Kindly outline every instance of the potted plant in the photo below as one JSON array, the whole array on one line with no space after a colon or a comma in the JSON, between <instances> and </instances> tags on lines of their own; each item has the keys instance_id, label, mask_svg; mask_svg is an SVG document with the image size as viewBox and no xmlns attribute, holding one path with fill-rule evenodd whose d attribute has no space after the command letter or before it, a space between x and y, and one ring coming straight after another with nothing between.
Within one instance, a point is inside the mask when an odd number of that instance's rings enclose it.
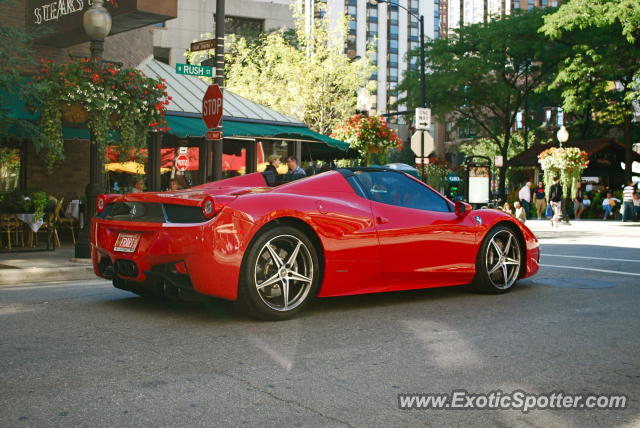
<instances>
[{"instance_id":1,"label":"potted plant","mask_svg":"<svg viewBox=\"0 0 640 428\"><path fill-rule=\"evenodd\" d=\"M34 111L40 111L40 124L51 146L45 157L46 163L50 168L64 156L62 127L64 122L85 123L92 136L92 141L105 147L108 139L112 138L125 150L142 147L146 144L146 133L151 127L161 131L168 130L164 116L166 108L171 98L167 94L164 81L146 77L140 70L120 68L113 64L93 59L83 58L70 60L60 63L41 60L39 72L31 82L27 105Z\"/></svg>"},{"instance_id":2,"label":"potted plant","mask_svg":"<svg viewBox=\"0 0 640 428\"><path fill-rule=\"evenodd\" d=\"M402 145L402 141L394 130L389 127L385 119L380 116L369 116L358 114L351 117L344 125L338 125L330 137L332 137L349 143L351 148L357 150L362 157L367 161L367 165L371 163L372 155L376 155L379 164L386 163L387 156L391 149Z\"/></svg>"},{"instance_id":3,"label":"potted plant","mask_svg":"<svg viewBox=\"0 0 640 428\"><path fill-rule=\"evenodd\" d=\"M558 176L563 189L563 197L572 199L575 198L577 191L577 184L581 181L582 171L589 165L588 153L576 147L552 147L538 154L538 161L543 170L544 176L544 183L547 188L552 184L553 177Z\"/></svg>"}]
</instances>

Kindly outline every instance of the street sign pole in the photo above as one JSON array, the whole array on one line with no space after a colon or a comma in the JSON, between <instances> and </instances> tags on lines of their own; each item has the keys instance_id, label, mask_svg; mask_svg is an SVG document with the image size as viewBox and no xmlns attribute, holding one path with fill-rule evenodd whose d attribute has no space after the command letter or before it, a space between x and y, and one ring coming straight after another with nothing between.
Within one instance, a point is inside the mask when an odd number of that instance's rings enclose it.
<instances>
[{"instance_id":1,"label":"street sign pole","mask_svg":"<svg viewBox=\"0 0 640 428\"><path fill-rule=\"evenodd\" d=\"M216 0L215 27L215 47L216 71L214 80L224 93L224 50L225 28L225 0ZM222 179L222 166L223 142L221 138L220 140L215 140L212 144L213 153L211 165L212 169L212 175L214 180L218 180ZM216 130L223 132L222 118Z\"/></svg>"}]
</instances>

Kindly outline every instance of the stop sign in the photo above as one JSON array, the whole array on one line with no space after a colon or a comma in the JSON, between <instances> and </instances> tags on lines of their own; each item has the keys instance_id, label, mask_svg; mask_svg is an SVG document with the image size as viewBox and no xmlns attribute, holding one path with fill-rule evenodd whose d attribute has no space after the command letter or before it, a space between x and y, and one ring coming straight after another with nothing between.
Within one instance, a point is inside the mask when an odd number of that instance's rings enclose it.
<instances>
[{"instance_id":1,"label":"stop sign","mask_svg":"<svg viewBox=\"0 0 640 428\"><path fill-rule=\"evenodd\" d=\"M223 113L223 95L219 85L210 85L204 95L202 102L202 116L206 125L209 129L218 127Z\"/></svg>"},{"instance_id":2,"label":"stop sign","mask_svg":"<svg viewBox=\"0 0 640 428\"><path fill-rule=\"evenodd\" d=\"M181 171L183 172L187 170L189 165L189 159L187 155L185 154L180 154L176 159L175 163L175 167L177 171Z\"/></svg>"}]
</instances>

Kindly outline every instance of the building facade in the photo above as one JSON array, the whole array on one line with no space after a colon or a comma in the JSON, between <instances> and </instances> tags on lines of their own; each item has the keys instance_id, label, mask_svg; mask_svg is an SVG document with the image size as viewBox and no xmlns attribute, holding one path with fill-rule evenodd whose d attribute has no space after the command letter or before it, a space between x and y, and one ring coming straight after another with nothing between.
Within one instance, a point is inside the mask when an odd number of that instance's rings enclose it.
<instances>
[{"instance_id":1,"label":"building facade","mask_svg":"<svg viewBox=\"0 0 640 428\"><path fill-rule=\"evenodd\" d=\"M201 40L203 34L214 33L216 2L201 0L178 0L178 18L156 25L153 34L154 57L158 60L173 66L177 63L185 62L185 52L190 48L190 43L196 40ZM290 6L295 0L234 0L225 2L225 33L230 34L258 34L264 31L277 28L290 28L294 25L292 11Z\"/></svg>"},{"instance_id":2,"label":"building facade","mask_svg":"<svg viewBox=\"0 0 640 428\"><path fill-rule=\"evenodd\" d=\"M391 0L387 2L378 2L370 0L327 0L327 13L345 13L350 19L346 39L347 51L352 57L369 55L372 62L377 68L371 79L376 81L376 88L372 101L372 110L378 113L384 113L405 110L404 106L394 106L401 95L396 89L406 71L418 65L415 58L411 61L407 58L410 51L418 48L420 31L418 17L424 16L425 39L439 38L441 33L440 6L441 0ZM404 122L400 116L400 123Z\"/></svg>"},{"instance_id":3,"label":"building facade","mask_svg":"<svg viewBox=\"0 0 640 428\"><path fill-rule=\"evenodd\" d=\"M467 25L490 21L494 17L499 17L519 10L524 11L533 9L537 7L557 7L561 2L561 0L448 0L445 14L447 15L447 32L453 29L458 28L462 25Z\"/></svg>"}]
</instances>

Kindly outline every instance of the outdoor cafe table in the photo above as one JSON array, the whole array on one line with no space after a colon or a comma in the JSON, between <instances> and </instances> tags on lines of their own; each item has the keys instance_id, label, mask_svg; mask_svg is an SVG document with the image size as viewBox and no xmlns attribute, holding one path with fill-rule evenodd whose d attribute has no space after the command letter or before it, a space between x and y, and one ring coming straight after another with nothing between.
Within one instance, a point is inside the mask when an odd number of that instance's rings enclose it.
<instances>
[{"instance_id":1,"label":"outdoor cafe table","mask_svg":"<svg viewBox=\"0 0 640 428\"><path fill-rule=\"evenodd\" d=\"M35 213L16 213L16 218L29 226L30 230L30 234L28 244L29 248L33 247L33 238L35 233L37 233L44 223L44 221L42 218L35 220ZM47 249L49 249L49 243L50 237L47 237Z\"/></svg>"}]
</instances>

